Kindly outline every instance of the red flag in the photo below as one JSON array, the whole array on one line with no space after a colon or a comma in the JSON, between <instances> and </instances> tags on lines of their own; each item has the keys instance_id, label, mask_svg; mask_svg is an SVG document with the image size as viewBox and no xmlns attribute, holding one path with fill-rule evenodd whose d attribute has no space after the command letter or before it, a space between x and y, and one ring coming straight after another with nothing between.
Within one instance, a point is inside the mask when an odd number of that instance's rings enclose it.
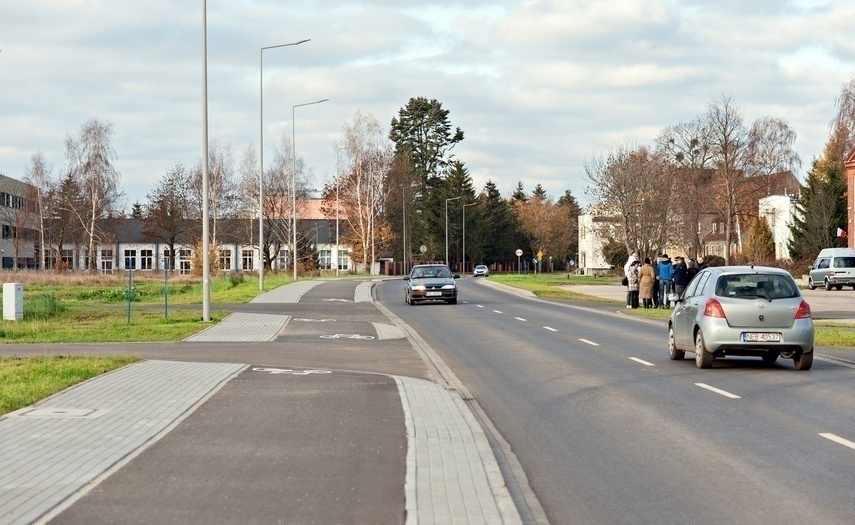
<instances>
[{"instance_id":1,"label":"red flag","mask_svg":"<svg viewBox=\"0 0 855 525\"><path fill-rule=\"evenodd\" d=\"M847 232L844 230L838 227L837 232L837 236L842 238L846 238L847 236Z\"/></svg>"}]
</instances>

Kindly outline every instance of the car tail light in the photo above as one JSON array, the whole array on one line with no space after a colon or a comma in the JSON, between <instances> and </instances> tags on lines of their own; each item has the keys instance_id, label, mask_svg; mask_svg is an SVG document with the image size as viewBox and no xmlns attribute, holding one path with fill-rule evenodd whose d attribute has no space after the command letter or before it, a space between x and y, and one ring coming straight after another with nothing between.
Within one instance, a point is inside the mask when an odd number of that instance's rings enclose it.
<instances>
[{"instance_id":1,"label":"car tail light","mask_svg":"<svg viewBox=\"0 0 855 525\"><path fill-rule=\"evenodd\" d=\"M798 308L795 319L800 319L811 318L811 310L809 304L803 299Z\"/></svg>"},{"instance_id":2,"label":"car tail light","mask_svg":"<svg viewBox=\"0 0 855 525\"><path fill-rule=\"evenodd\" d=\"M709 298L705 305L704 312L704 316L710 317L721 318L726 318L725 314L721 305L717 300L713 298Z\"/></svg>"}]
</instances>

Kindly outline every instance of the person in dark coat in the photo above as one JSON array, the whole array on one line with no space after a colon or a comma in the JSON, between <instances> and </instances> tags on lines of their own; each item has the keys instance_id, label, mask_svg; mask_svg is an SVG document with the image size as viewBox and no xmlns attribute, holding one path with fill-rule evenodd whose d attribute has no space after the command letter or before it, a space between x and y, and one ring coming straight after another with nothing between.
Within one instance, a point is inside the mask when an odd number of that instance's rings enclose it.
<instances>
[{"instance_id":1,"label":"person in dark coat","mask_svg":"<svg viewBox=\"0 0 855 525\"><path fill-rule=\"evenodd\" d=\"M688 268L683 257L681 256L676 256L675 260L673 276L673 283L674 291L676 294L681 296L688 282Z\"/></svg>"},{"instance_id":2,"label":"person in dark coat","mask_svg":"<svg viewBox=\"0 0 855 525\"><path fill-rule=\"evenodd\" d=\"M703 257L699 256L697 260L698 266L698 270L699 272L704 269L707 268L707 264L705 262Z\"/></svg>"},{"instance_id":3,"label":"person in dark coat","mask_svg":"<svg viewBox=\"0 0 855 525\"><path fill-rule=\"evenodd\" d=\"M694 260L690 259L687 265L687 283L690 283L697 274L699 272L697 264Z\"/></svg>"}]
</instances>

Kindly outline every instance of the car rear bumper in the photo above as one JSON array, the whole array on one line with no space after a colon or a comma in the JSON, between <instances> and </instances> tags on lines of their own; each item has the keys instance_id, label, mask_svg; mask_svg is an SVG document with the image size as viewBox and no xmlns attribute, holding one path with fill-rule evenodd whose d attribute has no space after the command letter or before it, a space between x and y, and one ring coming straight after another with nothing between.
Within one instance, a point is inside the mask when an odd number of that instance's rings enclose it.
<instances>
[{"instance_id":1,"label":"car rear bumper","mask_svg":"<svg viewBox=\"0 0 855 525\"><path fill-rule=\"evenodd\" d=\"M784 328L776 327L763 328L747 327L730 327L725 319L708 318L708 322L701 326L704 342L708 351L721 355L761 355L769 350L790 351L812 351L814 343L814 329L811 319L796 319L792 326ZM774 342L742 342L742 335L745 332L781 333L780 341Z\"/></svg>"}]
</instances>

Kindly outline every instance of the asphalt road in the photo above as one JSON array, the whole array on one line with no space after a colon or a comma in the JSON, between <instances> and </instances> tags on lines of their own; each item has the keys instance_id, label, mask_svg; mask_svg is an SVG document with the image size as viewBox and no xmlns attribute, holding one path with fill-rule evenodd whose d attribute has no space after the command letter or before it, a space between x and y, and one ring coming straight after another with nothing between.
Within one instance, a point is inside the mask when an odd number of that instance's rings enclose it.
<instances>
[{"instance_id":1,"label":"asphalt road","mask_svg":"<svg viewBox=\"0 0 855 525\"><path fill-rule=\"evenodd\" d=\"M459 305L434 304L404 305L401 282L387 281L376 288L377 299L420 333L463 382L516 453L551 523L851 523L855 512L855 368L816 359L812 371L797 372L788 359L766 368L759 359L737 358L718 359L713 370L698 370L690 358L677 363L668 359L664 325L616 314L524 299L495 290L469 279L461 279Z\"/></svg>"}]
</instances>

